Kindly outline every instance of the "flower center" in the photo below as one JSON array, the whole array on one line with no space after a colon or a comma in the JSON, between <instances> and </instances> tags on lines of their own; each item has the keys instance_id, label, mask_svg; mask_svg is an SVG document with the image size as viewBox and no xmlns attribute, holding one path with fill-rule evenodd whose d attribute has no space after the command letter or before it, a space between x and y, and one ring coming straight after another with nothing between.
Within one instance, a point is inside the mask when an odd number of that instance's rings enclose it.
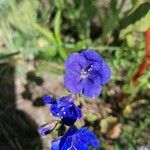
<instances>
[{"instance_id":1,"label":"flower center","mask_svg":"<svg viewBox=\"0 0 150 150\"><path fill-rule=\"evenodd\" d=\"M93 65L90 65L86 68L81 70L80 75L80 77L84 79L88 77L90 74L90 73L93 69Z\"/></svg>"}]
</instances>

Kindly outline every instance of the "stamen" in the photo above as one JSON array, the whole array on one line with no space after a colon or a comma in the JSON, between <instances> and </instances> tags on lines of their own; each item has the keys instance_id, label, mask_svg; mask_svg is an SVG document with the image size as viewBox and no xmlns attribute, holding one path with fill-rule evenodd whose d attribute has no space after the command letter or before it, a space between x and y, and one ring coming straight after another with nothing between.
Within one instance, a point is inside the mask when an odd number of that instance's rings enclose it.
<instances>
[{"instance_id":1,"label":"stamen","mask_svg":"<svg viewBox=\"0 0 150 150\"><path fill-rule=\"evenodd\" d=\"M93 65L91 65L85 69L82 69L80 75L80 77L84 79L88 77L90 73L93 69Z\"/></svg>"}]
</instances>

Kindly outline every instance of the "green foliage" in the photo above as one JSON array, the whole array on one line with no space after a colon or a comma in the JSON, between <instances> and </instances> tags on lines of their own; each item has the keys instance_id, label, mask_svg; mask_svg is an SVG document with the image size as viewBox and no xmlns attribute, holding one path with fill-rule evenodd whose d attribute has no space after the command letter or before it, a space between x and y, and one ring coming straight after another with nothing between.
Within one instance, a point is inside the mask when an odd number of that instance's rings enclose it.
<instances>
[{"instance_id":1,"label":"green foliage","mask_svg":"<svg viewBox=\"0 0 150 150\"><path fill-rule=\"evenodd\" d=\"M150 2L145 2L147 3L144 3L140 5L136 8L127 16L123 18L120 22L120 27L122 30L120 34L120 37L123 37L128 33L135 31L145 32L150 26Z\"/></svg>"},{"instance_id":2,"label":"green foliage","mask_svg":"<svg viewBox=\"0 0 150 150\"><path fill-rule=\"evenodd\" d=\"M61 43L61 12L59 9L56 14L55 19L54 30L56 41L59 43Z\"/></svg>"},{"instance_id":3,"label":"green foliage","mask_svg":"<svg viewBox=\"0 0 150 150\"><path fill-rule=\"evenodd\" d=\"M122 135L123 139L124 138L128 145L128 149L131 150L136 150L137 149L135 143L134 143L132 135L130 133L124 132Z\"/></svg>"},{"instance_id":4,"label":"green foliage","mask_svg":"<svg viewBox=\"0 0 150 150\"><path fill-rule=\"evenodd\" d=\"M112 32L113 32L113 30L117 28L119 21L119 10L117 8L117 0L112 0L110 3L110 4L106 11L103 21L103 27L104 27L103 29L103 33L102 38L104 38L109 34Z\"/></svg>"},{"instance_id":5,"label":"green foliage","mask_svg":"<svg viewBox=\"0 0 150 150\"><path fill-rule=\"evenodd\" d=\"M148 104L150 84L150 70L147 70L143 76L139 79L136 88L130 82L140 64L144 56L145 42L144 33L150 26L150 3L142 0L114 0L110 1L86 0L0 0L0 62L3 61L8 60L16 65L16 71L21 76L26 75L26 67L30 60L37 63L36 73L41 76L46 72L50 74L62 75L64 71L63 62L70 53L78 51L82 49L89 48L99 51L106 60L112 69L112 79L108 86L103 91L101 98L108 102L113 102L118 99L120 100L115 111L111 114L115 114L123 127L123 131L121 135L114 143L115 150L122 150L122 145L126 144L126 149L136 150L138 138L143 138L142 133L148 130L150 122L149 117L150 114ZM139 117L140 121L133 122L122 114L124 107L135 105L134 100L138 98L137 107L133 107L133 112L140 111L142 112ZM85 117L91 123L97 121L96 115L90 114ZM146 104L139 104L139 96L147 102ZM104 136L105 142L104 147L110 144ZM126 94L127 95L123 100L118 96ZM130 126L131 130L126 131L126 125ZM119 93L117 90L119 86Z\"/></svg>"},{"instance_id":6,"label":"green foliage","mask_svg":"<svg viewBox=\"0 0 150 150\"><path fill-rule=\"evenodd\" d=\"M51 31L46 28L42 27L42 26L35 22L32 22L32 26L40 32L43 36L49 40L49 42L55 43L56 41L54 35Z\"/></svg>"}]
</instances>

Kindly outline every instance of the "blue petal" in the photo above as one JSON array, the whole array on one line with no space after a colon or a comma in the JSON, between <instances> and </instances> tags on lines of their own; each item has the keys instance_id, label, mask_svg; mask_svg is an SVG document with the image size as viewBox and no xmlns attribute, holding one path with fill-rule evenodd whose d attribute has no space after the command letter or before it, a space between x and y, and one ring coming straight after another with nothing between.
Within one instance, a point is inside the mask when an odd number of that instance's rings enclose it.
<instances>
[{"instance_id":1,"label":"blue petal","mask_svg":"<svg viewBox=\"0 0 150 150\"><path fill-rule=\"evenodd\" d=\"M86 145L86 144L81 142L79 138L78 140L75 136L73 137L67 137L67 138L62 148L62 150L89 150L88 145Z\"/></svg>"},{"instance_id":2,"label":"blue petal","mask_svg":"<svg viewBox=\"0 0 150 150\"><path fill-rule=\"evenodd\" d=\"M82 54L87 60L92 61L99 62L103 62L104 61L102 57L101 58L100 54L93 50L88 50L90 49L86 50L85 50L81 52L81 56Z\"/></svg>"},{"instance_id":3,"label":"blue petal","mask_svg":"<svg viewBox=\"0 0 150 150\"><path fill-rule=\"evenodd\" d=\"M70 126L74 124L77 119L78 115L77 117L77 113L75 109L73 108L77 106L73 106L69 108L64 110L65 114L63 115L62 122L66 125Z\"/></svg>"},{"instance_id":4,"label":"blue petal","mask_svg":"<svg viewBox=\"0 0 150 150\"><path fill-rule=\"evenodd\" d=\"M68 106L64 107L60 106L58 108L58 104L53 104L50 109L51 113L56 117L62 118L62 117L66 116L70 116L70 111L67 109L70 109L66 107Z\"/></svg>"},{"instance_id":5,"label":"blue petal","mask_svg":"<svg viewBox=\"0 0 150 150\"><path fill-rule=\"evenodd\" d=\"M57 111L54 112L59 113L58 117L59 116L64 117L68 117L77 116L76 112L73 108L74 104L71 105L66 103L66 107L65 105L58 107L58 104L57 107ZM54 109L56 110L55 107Z\"/></svg>"},{"instance_id":6,"label":"blue petal","mask_svg":"<svg viewBox=\"0 0 150 150\"><path fill-rule=\"evenodd\" d=\"M64 142L63 145L60 145L61 150L69 150L67 149L72 150L74 149L68 149L71 147L72 143L72 137L67 137Z\"/></svg>"},{"instance_id":7,"label":"blue petal","mask_svg":"<svg viewBox=\"0 0 150 150\"><path fill-rule=\"evenodd\" d=\"M48 134L49 132L50 134L51 128L43 126L42 126L38 128L38 133L39 131L40 136L44 136Z\"/></svg>"},{"instance_id":8,"label":"blue petal","mask_svg":"<svg viewBox=\"0 0 150 150\"><path fill-rule=\"evenodd\" d=\"M60 113L62 117L68 117L77 116L76 113L72 108L73 107L69 107L65 106L64 108L63 106L59 112Z\"/></svg>"},{"instance_id":9,"label":"blue petal","mask_svg":"<svg viewBox=\"0 0 150 150\"><path fill-rule=\"evenodd\" d=\"M57 102L49 96L44 96L43 99L44 104L53 104Z\"/></svg>"},{"instance_id":10,"label":"blue petal","mask_svg":"<svg viewBox=\"0 0 150 150\"><path fill-rule=\"evenodd\" d=\"M96 74L100 76L100 80L96 82L99 83L99 81L101 85L103 85L107 83L110 79L111 75L111 69L110 68L104 60L102 63L97 62L93 63L93 69L92 67L93 71L91 73L94 77L94 74ZM94 78L93 80L95 80Z\"/></svg>"},{"instance_id":11,"label":"blue petal","mask_svg":"<svg viewBox=\"0 0 150 150\"><path fill-rule=\"evenodd\" d=\"M78 130L78 129L74 127L70 127L66 134L62 137L60 144L60 146L61 150L68 150L66 149L73 150L89 150L88 146L91 145L95 147L96 148L100 147L99 146L99 144L98 140L97 140L95 135L91 132L86 129L88 128L82 128Z\"/></svg>"},{"instance_id":12,"label":"blue petal","mask_svg":"<svg viewBox=\"0 0 150 150\"><path fill-rule=\"evenodd\" d=\"M70 74L66 74L64 78L64 84L67 90L73 93L79 94L81 92L82 88L82 81L80 75L76 73L72 73Z\"/></svg>"},{"instance_id":13,"label":"blue petal","mask_svg":"<svg viewBox=\"0 0 150 150\"><path fill-rule=\"evenodd\" d=\"M66 147L64 148L69 147L70 146L72 137L78 130L75 126L71 126L65 134L61 139L60 144L60 148ZM68 137L71 137L71 139L67 141L66 141ZM65 143L65 147L64 145ZM67 149L63 149L65 150ZM67 147L67 145L68 145L68 146Z\"/></svg>"},{"instance_id":14,"label":"blue petal","mask_svg":"<svg viewBox=\"0 0 150 150\"><path fill-rule=\"evenodd\" d=\"M89 150L88 145L87 144L82 142L79 138L75 137L76 139L74 141L72 140L73 143L71 144L75 147L73 148L77 148L74 150Z\"/></svg>"},{"instance_id":15,"label":"blue petal","mask_svg":"<svg viewBox=\"0 0 150 150\"><path fill-rule=\"evenodd\" d=\"M69 73L80 72L81 68L82 70L82 65L86 63L86 59L83 57L78 53L74 53L70 55L65 62L65 64L66 72Z\"/></svg>"},{"instance_id":16,"label":"blue petal","mask_svg":"<svg viewBox=\"0 0 150 150\"><path fill-rule=\"evenodd\" d=\"M61 105L62 106L68 106L69 107L73 105L74 103L74 101L72 97L70 96L72 95L69 95L61 98L57 101L59 105L60 103Z\"/></svg>"},{"instance_id":17,"label":"blue petal","mask_svg":"<svg viewBox=\"0 0 150 150\"><path fill-rule=\"evenodd\" d=\"M89 77L88 75L88 79L92 82L93 82L94 85L100 85L102 81L101 76L96 70L92 70L94 71L91 71Z\"/></svg>"},{"instance_id":18,"label":"blue petal","mask_svg":"<svg viewBox=\"0 0 150 150\"><path fill-rule=\"evenodd\" d=\"M66 126L71 126L72 125L76 122L77 118L78 117L63 117L61 120L63 124L68 125Z\"/></svg>"},{"instance_id":19,"label":"blue petal","mask_svg":"<svg viewBox=\"0 0 150 150\"><path fill-rule=\"evenodd\" d=\"M53 130L57 123L57 119L56 121L52 120L54 121L47 123L43 125L38 128L38 131L41 136L47 135L48 134Z\"/></svg>"},{"instance_id":20,"label":"blue petal","mask_svg":"<svg viewBox=\"0 0 150 150\"><path fill-rule=\"evenodd\" d=\"M57 117L61 117L62 115L61 113L60 115L62 107L58 107L58 104L53 104L52 106L51 104L50 110L53 115Z\"/></svg>"},{"instance_id":21,"label":"blue petal","mask_svg":"<svg viewBox=\"0 0 150 150\"><path fill-rule=\"evenodd\" d=\"M69 126L74 124L74 122L78 119L76 118L81 118L82 115L80 110L74 103L74 102L73 98L69 95L64 97L63 97L59 99L56 101L57 103L51 105L50 110L52 114L56 117L59 117L62 121L64 124Z\"/></svg>"},{"instance_id":22,"label":"blue petal","mask_svg":"<svg viewBox=\"0 0 150 150\"><path fill-rule=\"evenodd\" d=\"M100 144L95 135L90 131L89 132L85 126L84 128L82 128L77 132L77 136L82 142L88 144L86 145L91 145L96 148L97 148L101 145Z\"/></svg>"},{"instance_id":23,"label":"blue petal","mask_svg":"<svg viewBox=\"0 0 150 150\"><path fill-rule=\"evenodd\" d=\"M52 143L53 148L55 146L55 144L57 149L51 149L54 150L68 150L66 149L71 150L89 150L88 146L91 145L95 147L96 148L100 147L99 146L99 143L95 135L90 131L88 131L86 127L79 129L78 130L75 126L71 126L66 133L60 140L60 142L56 142L56 144L54 142L54 144Z\"/></svg>"},{"instance_id":24,"label":"blue petal","mask_svg":"<svg viewBox=\"0 0 150 150\"><path fill-rule=\"evenodd\" d=\"M110 81L111 74L111 70L109 66L104 62L102 66L102 71L100 72L101 76L101 80L102 80L101 84L103 85L107 83L108 83L109 79Z\"/></svg>"},{"instance_id":25,"label":"blue petal","mask_svg":"<svg viewBox=\"0 0 150 150\"><path fill-rule=\"evenodd\" d=\"M80 119L82 117L82 113L80 108L76 106L74 106L74 108L76 112L78 118Z\"/></svg>"},{"instance_id":26,"label":"blue petal","mask_svg":"<svg viewBox=\"0 0 150 150\"><path fill-rule=\"evenodd\" d=\"M49 150L60 150L59 146L60 142L60 139L56 139L58 140L53 140L51 144L51 149Z\"/></svg>"},{"instance_id":27,"label":"blue petal","mask_svg":"<svg viewBox=\"0 0 150 150\"><path fill-rule=\"evenodd\" d=\"M76 132L77 134L78 128L75 126L71 126L65 134L64 136L71 136L75 134Z\"/></svg>"},{"instance_id":28,"label":"blue petal","mask_svg":"<svg viewBox=\"0 0 150 150\"><path fill-rule=\"evenodd\" d=\"M102 86L100 84L96 84L94 80L90 79L87 79L84 83L84 87L82 93L83 91L83 95L90 98L94 98L98 97L102 89Z\"/></svg>"}]
</instances>

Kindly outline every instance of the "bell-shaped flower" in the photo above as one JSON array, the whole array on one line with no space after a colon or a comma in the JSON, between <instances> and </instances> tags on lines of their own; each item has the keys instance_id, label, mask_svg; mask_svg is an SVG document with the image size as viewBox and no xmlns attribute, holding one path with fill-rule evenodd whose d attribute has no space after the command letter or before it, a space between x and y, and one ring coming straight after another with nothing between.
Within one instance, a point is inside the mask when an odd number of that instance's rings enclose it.
<instances>
[{"instance_id":1,"label":"bell-shaped flower","mask_svg":"<svg viewBox=\"0 0 150 150\"><path fill-rule=\"evenodd\" d=\"M58 99L54 99L48 96L45 96L43 99L43 100L45 104L49 104L50 106L50 112L56 117L60 118L63 124L67 125L69 126L74 124L76 120L81 118L82 116L82 114L80 108L75 105L73 98L69 95Z\"/></svg>"},{"instance_id":2,"label":"bell-shaped flower","mask_svg":"<svg viewBox=\"0 0 150 150\"><path fill-rule=\"evenodd\" d=\"M58 122L59 121L55 121L54 119L54 121L47 123L43 125L38 128L38 133L41 135L39 136L44 136L51 133L51 132L56 126Z\"/></svg>"},{"instance_id":3,"label":"bell-shaped flower","mask_svg":"<svg viewBox=\"0 0 150 150\"><path fill-rule=\"evenodd\" d=\"M78 129L74 126L71 126L64 136L63 136L57 140L52 141L51 148L51 150L89 150L89 146L94 146L92 147L96 148L100 147L100 143L97 139L95 135L85 127L81 128L82 129Z\"/></svg>"},{"instance_id":4,"label":"bell-shaped flower","mask_svg":"<svg viewBox=\"0 0 150 150\"><path fill-rule=\"evenodd\" d=\"M104 60L96 51L87 49L80 52L76 52L70 55L65 62L65 67L66 73L64 78L64 82L65 86L69 91L73 93L78 94L82 92L86 97L94 98L98 97L101 92L102 88L102 85L106 84L110 80L111 74L111 70L107 63Z\"/></svg>"}]
</instances>

